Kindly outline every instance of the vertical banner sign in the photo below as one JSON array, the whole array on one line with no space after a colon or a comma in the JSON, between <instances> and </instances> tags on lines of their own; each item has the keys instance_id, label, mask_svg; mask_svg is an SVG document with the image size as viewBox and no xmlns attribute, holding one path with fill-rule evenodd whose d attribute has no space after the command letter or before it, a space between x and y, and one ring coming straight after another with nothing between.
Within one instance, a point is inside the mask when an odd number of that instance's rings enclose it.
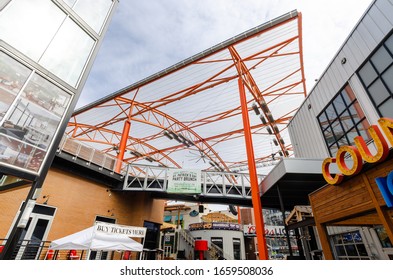
<instances>
[{"instance_id":1,"label":"vertical banner sign","mask_svg":"<svg viewBox=\"0 0 393 280\"><path fill-rule=\"evenodd\" d=\"M201 193L201 171L199 170L172 169L171 169L168 172L168 179L167 192L170 193L193 194L197 194Z\"/></svg>"}]
</instances>

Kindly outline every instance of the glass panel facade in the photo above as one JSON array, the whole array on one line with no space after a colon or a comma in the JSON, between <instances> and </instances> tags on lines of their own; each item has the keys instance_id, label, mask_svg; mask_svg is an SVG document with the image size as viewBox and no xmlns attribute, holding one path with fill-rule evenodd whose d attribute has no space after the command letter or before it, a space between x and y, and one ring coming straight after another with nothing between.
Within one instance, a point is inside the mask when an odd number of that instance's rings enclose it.
<instances>
[{"instance_id":1,"label":"glass panel facade","mask_svg":"<svg viewBox=\"0 0 393 280\"><path fill-rule=\"evenodd\" d=\"M379 106L379 110L382 116L386 117L393 118L393 113L391 101L390 103L388 99L387 101L382 104Z\"/></svg>"},{"instance_id":2,"label":"glass panel facade","mask_svg":"<svg viewBox=\"0 0 393 280\"><path fill-rule=\"evenodd\" d=\"M70 108L71 101L80 93L79 85L88 64L91 60L96 43L102 37L90 29L87 24L92 24L101 30L109 13L117 5L111 0L99 0L95 1L77 0L54 1L50 0L12 0L8 1L0 0L0 167L5 166L9 168L17 167L12 172L18 173L17 177L23 178L27 177L21 171L38 175L46 156L53 153L53 141L59 137L60 129L65 126L65 115ZM79 17L70 8L78 11Z\"/></svg>"},{"instance_id":3,"label":"glass panel facade","mask_svg":"<svg viewBox=\"0 0 393 280\"><path fill-rule=\"evenodd\" d=\"M91 37L76 23L56 5L51 0L13 0L4 10L0 12L0 38L5 42L35 61L72 86L76 87L86 65L95 44L95 40ZM79 0L74 6L75 8L80 7L80 12L85 13L86 17L90 16L94 21L99 22L99 28L100 30L111 7L112 1L108 0L93 1ZM73 1L69 1L69 5Z\"/></svg>"},{"instance_id":4,"label":"glass panel facade","mask_svg":"<svg viewBox=\"0 0 393 280\"><path fill-rule=\"evenodd\" d=\"M40 166L59 125L63 114L66 110L71 100L71 95L67 93L34 72L24 89L19 95L16 102L9 108L7 116L0 126L0 145L5 147L2 151L2 161L37 172Z\"/></svg>"},{"instance_id":5,"label":"glass panel facade","mask_svg":"<svg viewBox=\"0 0 393 280\"><path fill-rule=\"evenodd\" d=\"M368 86L376 79L378 75L376 71L374 69L370 62L367 62L358 72L363 81L366 86Z\"/></svg>"},{"instance_id":6,"label":"glass panel facade","mask_svg":"<svg viewBox=\"0 0 393 280\"><path fill-rule=\"evenodd\" d=\"M109 11L112 4L112 0L78 0L73 9L74 9L77 14L95 31L99 33L104 23Z\"/></svg>"},{"instance_id":7,"label":"glass panel facade","mask_svg":"<svg viewBox=\"0 0 393 280\"><path fill-rule=\"evenodd\" d=\"M392 63L393 59L391 55L389 54L387 49L385 48L379 48L371 58L372 65L374 65L378 73L381 73Z\"/></svg>"},{"instance_id":8,"label":"glass panel facade","mask_svg":"<svg viewBox=\"0 0 393 280\"><path fill-rule=\"evenodd\" d=\"M61 27L57 35L52 42L40 61L40 64L71 85L75 87L76 86L90 55L95 43L96 42L73 21L68 18Z\"/></svg>"},{"instance_id":9,"label":"glass panel facade","mask_svg":"<svg viewBox=\"0 0 393 280\"><path fill-rule=\"evenodd\" d=\"M372 55L365 64L359 69L358 74L369 96L381 117L392 117L393 113L391 109L393 105L393 35L391 35Z\"/></svg>"},{"instance_id":10,"label":"glass panel facade","mask_svg":"<svg viewBox=\"0 0 393 280\"><path fill-rule=\"evenodd\" d=\"M53 38L61 24L66 17L66 14L61 11L52 1L32 0L12 0L0 14L0 38L35 61L38 61Z\"/></svg>"},{"instance_id":11,"label":"glass panel facade","mask_svg":"<svg viewBox=\"0 0 393 280\"><path fill-rule=\"evenodd\" d=\"M0 11L11 1L9 0L0 0Z\"/></svg>"},{"instance_id":12,"label":"glass panel facade","mask_svg":"<svg viewBox=\"0 0 393 280\"><path fill-rule=\"evenodd\" d=\"M71 7L75 4L76 0L63 0L67 5Z\"/></svg>"},{"instance_id":13,"label":"glass panel facade","mask_svg":"<svg viewBox=\"0 0 393 280\"><path fill-rule=\"evenodd\" d=\"M367 132L369 125L361 108L352 90L348 84L344 89L337 94L328 105L325 110L320 113L318 117L318 120L328 148L331 155L334 155L339 147L346 145L350 145L354 144L353 138L359 135L363 136L364 140L369 141L370 137Z\"/></svg>"},{"instance_id":14,"label":"glass panel facade","mask_svg":"<svg viewBox=\"0 0 393 280\"><path fill-rule=\"evenodd\" d=\"M2 52L0 52L0 115L0 123L5 115L8 109L11 105L20 91L22 87L26 81L31 72L31 70L26 67Z\"/></svg>"}]
</instances>

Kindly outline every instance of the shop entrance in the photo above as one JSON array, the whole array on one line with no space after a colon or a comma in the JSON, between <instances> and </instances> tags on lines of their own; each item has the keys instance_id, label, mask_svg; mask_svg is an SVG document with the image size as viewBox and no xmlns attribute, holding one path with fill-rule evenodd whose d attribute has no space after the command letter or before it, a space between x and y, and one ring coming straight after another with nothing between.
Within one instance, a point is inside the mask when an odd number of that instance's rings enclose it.
<instances>
[{"instance_id":1,"label":"shop entrance","mask_svg":"<svg viewBox=\"0 0 393 280\"><path fill-rule=\"evenodd\" d=\"M12 255L12 258L16 260L31 260L38 259L44 247L45 247L46 239L50 230L53 219L56 209L45 205L35 205L32 213L26 226L23 230L20 236L15 250Z\"/></svg>"}]
</instances>

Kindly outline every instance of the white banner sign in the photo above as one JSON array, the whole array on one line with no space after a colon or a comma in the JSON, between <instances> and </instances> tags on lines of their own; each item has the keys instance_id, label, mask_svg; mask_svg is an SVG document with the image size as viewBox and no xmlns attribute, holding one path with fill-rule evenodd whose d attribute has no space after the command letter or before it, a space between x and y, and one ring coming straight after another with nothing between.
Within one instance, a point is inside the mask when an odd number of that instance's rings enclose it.
<instances>
[{"instance_id":1,"label":"white banner sign","mask_svg":"<svg viewBox=\"0 0 393 280\"><path fill-rule=\"evenodd\" d=\"M172 193L180 193L197 194L201 193L201 171L199 170L172 169L171 169L168 172L168 179L167 192Z\"/></svg>"},{"instance_id":2,"label":"white banner sign","mask_svg":"<svg viewBox=\"0 0 393 280\"><path fill-rule=\"evenodd\" d=\"M131 237L144 238L146 234L146 228L142 227L124 226L124 225L113 224L101 222L96 222L94 230L97 233L102 233L112 235L123 235L129 237Z\"/></svg>"}]
</instances>

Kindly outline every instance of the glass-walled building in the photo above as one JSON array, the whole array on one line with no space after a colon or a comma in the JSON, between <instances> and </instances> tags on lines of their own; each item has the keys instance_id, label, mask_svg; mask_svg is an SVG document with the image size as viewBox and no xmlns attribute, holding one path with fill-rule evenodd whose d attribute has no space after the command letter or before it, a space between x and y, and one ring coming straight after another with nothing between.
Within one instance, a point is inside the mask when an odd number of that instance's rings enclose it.
<instances>
[{"instance_id":1,"label":"glass-walled building","mask_svg":"<svg viewBox=\"0 0 393 280\"><path fill-rule=\"evenodd\" d=\"M117 2L110 0L69 0L65 1L55 0L1 0L0 5L0 162L1 167L7 171L3 174L15 175L21 177L26 173L36 175L42 172L42 168L45 161L64 130L84 84Z\"/></svg>"},{"instance_id":2,"label":"glass-walled building","mask_svg":"<svg viewBox=\"0 0 393 280\"><path fill-rule=\"evenodd\" d=\"M3 205L13 196L12 203L2 209L2 224L3 234L1 238L2 253L1 258L14 259L18 256L13 249L17 248L29 238L28 233L34 233L31 239L39 243L47 237L55 211L49 206L36 204L37 199L41 199L40 194L45 179L54 158L55 154L68 122L73 112L117 4L119 0L0 0L0 191ZM1 192L12 188L16 191L10 194ZM38 210L52 214L42 216ZM26 187L19 193L16 187ZM38 212L40 219L34 219Z\"/></svg>"}]
</instances>

